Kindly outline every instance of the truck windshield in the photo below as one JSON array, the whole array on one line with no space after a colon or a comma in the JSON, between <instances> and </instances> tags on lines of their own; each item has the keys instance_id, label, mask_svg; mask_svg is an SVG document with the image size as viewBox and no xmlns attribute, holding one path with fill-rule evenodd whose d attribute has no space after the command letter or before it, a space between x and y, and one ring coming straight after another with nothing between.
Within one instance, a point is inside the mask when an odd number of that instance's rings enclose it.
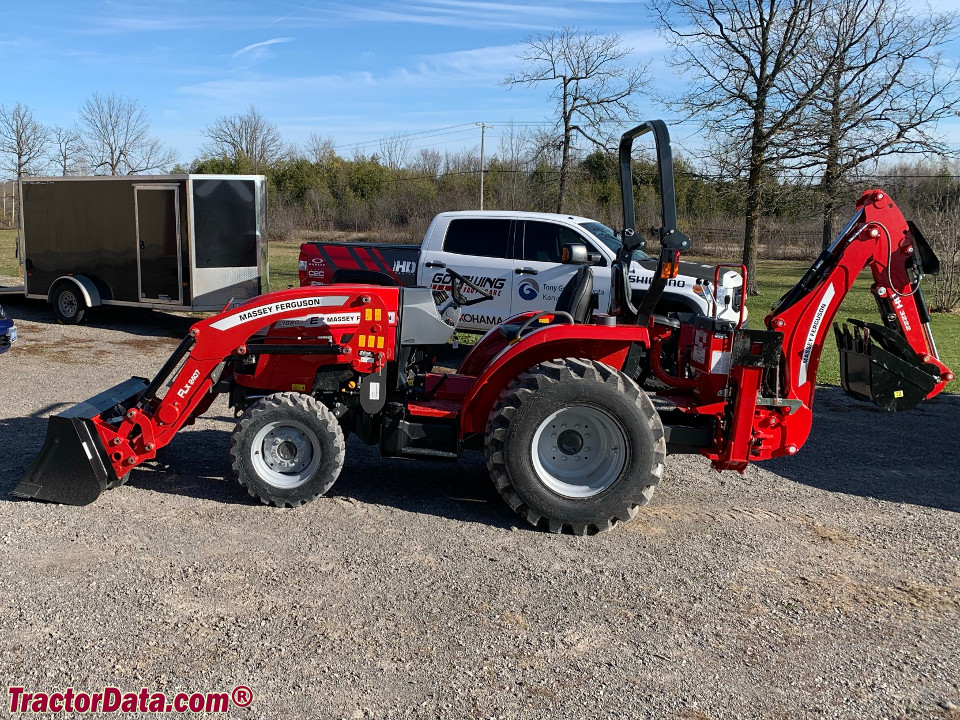
<instances>
[{"instance_id":1,"label":"truck windshield","mask_svg":"<svg viewBox=\"0 0 960 720\"><path fill-rule=\"evenodd\" d=\"M616 235L612 229L601 223L596 221L586 221L578 224L593 235L612 251L617 253L620 249L622 244L620 238ZM633 259L638 261L651 259L649 255L639 250L634 250Z\"/></svg>"}]
</instances>

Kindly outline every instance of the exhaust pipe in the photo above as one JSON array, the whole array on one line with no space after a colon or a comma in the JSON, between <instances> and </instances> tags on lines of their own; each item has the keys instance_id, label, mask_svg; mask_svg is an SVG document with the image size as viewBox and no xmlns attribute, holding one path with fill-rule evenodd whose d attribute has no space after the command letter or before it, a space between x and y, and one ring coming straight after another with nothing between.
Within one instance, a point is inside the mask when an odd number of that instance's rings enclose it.
<instances>
[{"instance_id":1,"label":"exhaust pipe","mask_svg":"<svg viewBox=\"0 0 960 720\"><path fill-rule=\"evenodd\" d=\"M884 326L850 318L848 322L853 326L853 331L845 324L833 324L840 354L841 385L845 393L856 399L873 403L887 411L893 412L911 409L924 400L940 381L939 368L923 361L899 333Z\"/></svg>"},{"instance_id":2,"label":"exhaust pipe","mask_svg":"<svg viewBox=\"0 0 960 720\"><path fill-rule=\"evenodd\" d=\"M137 401L149 384L145 378L132 378L116 386L54 416L49 419L45 442L39 454L12 493L14 497L40 500L72 505L85 505L95 501L102 491L120 483L93 420L101 416L107 420L122 417Z\"/></svg>"}]
</instances>

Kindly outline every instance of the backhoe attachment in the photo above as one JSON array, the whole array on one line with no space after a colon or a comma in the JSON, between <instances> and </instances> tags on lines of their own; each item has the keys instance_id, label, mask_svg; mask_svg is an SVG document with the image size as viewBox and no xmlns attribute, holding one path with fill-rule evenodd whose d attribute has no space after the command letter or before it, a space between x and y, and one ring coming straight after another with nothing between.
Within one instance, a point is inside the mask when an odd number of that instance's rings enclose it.
<instances>
[{"instance_id":1,"label":"backhoe attachment","mask_svg":"<svg viewBox=\"0 0 960 720\"><path fill-rule=\"evenodd\" d=\"M925 399L940 381L940 369L935 365L926 363L900 334L881 325L848 318L852 331L848 325L838 323L834 326L840 357L841 386L847 395L859 400L872 402L887 411L893 412L911 409Z\"/></svg>"}]
</instances>

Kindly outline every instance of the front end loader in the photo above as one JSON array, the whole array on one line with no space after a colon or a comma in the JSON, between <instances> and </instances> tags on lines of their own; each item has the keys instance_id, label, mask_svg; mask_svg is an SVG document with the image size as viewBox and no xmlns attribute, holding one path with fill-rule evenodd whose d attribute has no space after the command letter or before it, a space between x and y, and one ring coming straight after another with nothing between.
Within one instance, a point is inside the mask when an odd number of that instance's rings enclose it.
<instances>
[{"instance_id":1,"label":"front end loader","mask_svg":"<svg viewBox=\"0 0 960 720\"><path fill-rule=\"evenodd\" d=\"M870 266L883 325L836 326L846 392L890 410L904 410L941 392L954 375L938 358L919 282L936 261L921 235L880 189L863 193L852 221L755 330L715 318L658 314L658 300L691 242L676 226L669 135L662 121L648 121L623 136L619 150L624 203L624 246L612 269L612 314L590 314L591 271L584 266L555 307L512 317L479 340L453 373L434 370L436 353L451 337L462 307L488 299L489 293L453 271L450 293L399 287L391 277L365 277L362 282L272 292L197 323L153 380L133 378L50 419L45 446L13 493L17 496L73 504L91 503L105 490L121 484L223 394L239 416L230 447L233 470L251 495L278 506L298 506L325 494L335 482L347 458L345 438L350 432L388 457L454 461L466 450L483 450L492 481L511 508L531 524L555 532L598 533L630 519L652 497L668 453L697 453L709 458L716 469L743 470L749 462L796 453L809 435L818 359L840 304L862 268ZM646 245L634 224L631 160L633 140L651 132L656 143L662 192L659 263L651 288L639 307L632 304L625 270L633 251ZM650 372L666 386L655 403L634 379ZM574 246L572 256L587 256Z\"/></svg>"}]
</instances>

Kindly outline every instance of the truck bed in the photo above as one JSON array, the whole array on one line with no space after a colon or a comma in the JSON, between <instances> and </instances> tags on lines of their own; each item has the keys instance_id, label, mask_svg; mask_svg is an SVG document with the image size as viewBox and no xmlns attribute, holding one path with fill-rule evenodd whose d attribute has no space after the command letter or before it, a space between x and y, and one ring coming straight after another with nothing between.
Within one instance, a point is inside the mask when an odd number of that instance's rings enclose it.
<instances>
[{"instance_id":1,"label":"truck bed","mask_svg":"<svg viewBox=\"0 0 960 720\"><path fill-rule=\"evenodd\" d=\"M308 242L301 245L299 269L300 286L330 284L334 273L338 270L369 270L389 275L403 286L416 286L418 266L421 249L419 245L355 242Z\"/></svg>"}]
</instances>

